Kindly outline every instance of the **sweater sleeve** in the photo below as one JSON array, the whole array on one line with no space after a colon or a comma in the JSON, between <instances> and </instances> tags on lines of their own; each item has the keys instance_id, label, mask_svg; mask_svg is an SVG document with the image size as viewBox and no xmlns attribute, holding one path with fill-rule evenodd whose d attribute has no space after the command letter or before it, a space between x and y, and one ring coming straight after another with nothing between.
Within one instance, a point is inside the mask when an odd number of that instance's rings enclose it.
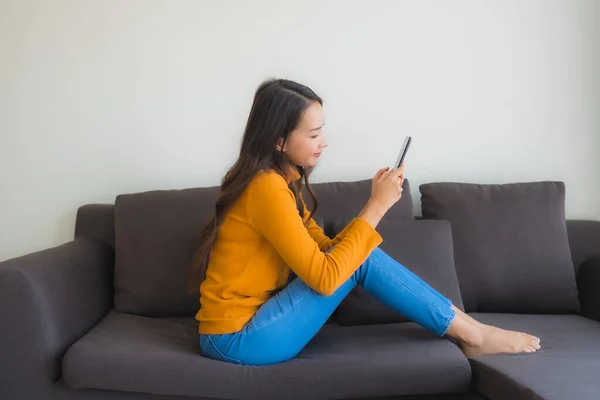
<instances>
[{"instance_id":1,"label":"sweater sleeve","mask_svg":"<svg viewBox=\"0 0 600 400\"><path fill-rule=\"evenodd\" d=\"M297 210L294 196L283 178L275 173L261 173L248 185L248 196L246 202L250 225L270 243L296 275L317 292L324 295L331 295L344 283L367 258L370 253L382 242L382 238L372 226L362 218L357 218L349 226L344 235L330 252L324 253L310 234Z\"/></svg>"},{"instance_id":2,"label":"sweater sleeve","mask_svg":"<svg viewBox=\"0 0 600 400\"><path fill-rule=\"evenodd\" d=\"M327 236L322 229L311 216L310 220L308 217L310 213L301 195L301 200L304 208L304 212L305 218L304 220L309 234L313 239L318 244L321 251L326 251L338 244L341 238L345 236L348 230L355 221L355 218L351 220L347 226L332 239Z\"/></svg>"}]
</instances>

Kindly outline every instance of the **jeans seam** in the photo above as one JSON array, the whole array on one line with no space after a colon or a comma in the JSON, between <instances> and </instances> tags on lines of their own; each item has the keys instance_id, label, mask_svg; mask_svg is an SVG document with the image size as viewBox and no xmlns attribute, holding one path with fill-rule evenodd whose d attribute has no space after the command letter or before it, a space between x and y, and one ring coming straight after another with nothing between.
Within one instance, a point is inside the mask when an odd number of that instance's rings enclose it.
<instances>
[{"instance_id":1,"label":"jeans seam","mask_svg":"<svg viewBox=\"0 0 600 400\"><path fill-rule=\"evenodd\" d=\"M373 262L377 265L387 274L393 279L412 292L416 296L426 303L441 315L446 318L450 318L450 315L443 312L443 311L433 304L427 299L410 287L410 286L403 282L382 265L375 257L369 260Z\"/></svg>"},{"instance_id":2,"label":"jeans seam","mask_svg":"<svg viewBox=\"0 0 600 400\"><path fill-rule=\"evenodd\" d=\"M447 332L451 324L451 323L456 316L456 313L452 310L453 311L450 316L448 316L444 324L444 328L443 332L439 333L438 332L438 336L444 336Z\"/></svg>"},{"instance_id":3,"label":"jeans seam","mask_svg":"<svg viewBox=\"0 0 600 400\"><path fill-rule=\"evenodd\" d=\"M281 312L258 325L255 326L250 329L248 329L244 332L249 333L275 320L281 317L285 313L289 310L300 300L304 297L306 293L307 293L311 290L308 286L303 293L302 291L302 293L290 304L291 305Z\"/></svg>"},{"instance_id":4,"label":"jeans seam","mask_svg":"<svg viewBox=\"0 0 600 400\"><path fill-rule=\"evenodd\" d=\"M225 360L229 362L232 362L237 364L242 365L242 362L239 360L225 356L217 347L212 338L209 334L207 338L210 345L217 353L217 354Z\"/></svg>"}]
</instances>

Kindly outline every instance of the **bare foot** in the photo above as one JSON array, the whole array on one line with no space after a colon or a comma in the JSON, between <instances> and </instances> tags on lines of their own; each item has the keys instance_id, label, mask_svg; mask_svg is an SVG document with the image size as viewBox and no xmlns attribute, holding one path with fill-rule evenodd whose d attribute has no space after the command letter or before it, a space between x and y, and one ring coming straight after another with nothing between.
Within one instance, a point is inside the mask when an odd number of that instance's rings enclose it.
<instances>
[{"instance_id":1,"label":"bare foot","mask_svg":"<svg viewBox=\"0 0 600 400\"><path fill-rule=\"evenodd\" d=\"M487 325L483 325L482 330L481 340L477 343L468 344L464 342L459 342L460 349L469 357L502 353L533 353L541 348L539 338L522 332L510 331Z\"/></svg>"}]
</instances>

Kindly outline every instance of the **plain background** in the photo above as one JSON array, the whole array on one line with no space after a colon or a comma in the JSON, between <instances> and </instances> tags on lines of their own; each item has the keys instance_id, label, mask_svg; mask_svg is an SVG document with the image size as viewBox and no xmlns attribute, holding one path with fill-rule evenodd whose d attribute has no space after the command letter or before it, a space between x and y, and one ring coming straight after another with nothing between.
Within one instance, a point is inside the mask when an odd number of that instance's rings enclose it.
<instances>
[{"instance_id":1,"label":"plain background","mask_svg":"<svg viewBox=\"0 0 600 400\"><path fill-rule=\"evenodd\" d=\"M113 203L117 194L159 189L173 189L217 185L236 157L255 88L267 77L287 77L308 85L325 99L327 147L311 181L348 181L371 178L378 169L392 163L405 134L415 138L406 162L417 207L419 183L437 181L488 183L559 180L567 184L567 217L600 219L600 6L596 0L542 0L284 1L52 0L0 0L0 260L72 240L76 208L87 203Z\"/></svg>"}]
</instances>

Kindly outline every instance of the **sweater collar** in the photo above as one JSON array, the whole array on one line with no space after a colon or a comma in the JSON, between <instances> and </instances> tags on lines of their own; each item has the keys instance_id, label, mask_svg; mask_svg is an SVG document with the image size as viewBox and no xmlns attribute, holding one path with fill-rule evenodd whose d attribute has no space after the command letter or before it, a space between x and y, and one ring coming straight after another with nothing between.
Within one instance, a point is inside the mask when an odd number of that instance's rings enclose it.
<instances>
[{"instance_id":1,"label":"sweater collar","mask_svg":"<svg viewBox=\"0 0 600 400\"><path fill-rule=\"evenodd\" d=\"M288 168L288 172L286 176L286 181L289 185L292 181L296 181L301 178L301 176L296 166L289 166Z\"/></svg>"}]
</instances>

